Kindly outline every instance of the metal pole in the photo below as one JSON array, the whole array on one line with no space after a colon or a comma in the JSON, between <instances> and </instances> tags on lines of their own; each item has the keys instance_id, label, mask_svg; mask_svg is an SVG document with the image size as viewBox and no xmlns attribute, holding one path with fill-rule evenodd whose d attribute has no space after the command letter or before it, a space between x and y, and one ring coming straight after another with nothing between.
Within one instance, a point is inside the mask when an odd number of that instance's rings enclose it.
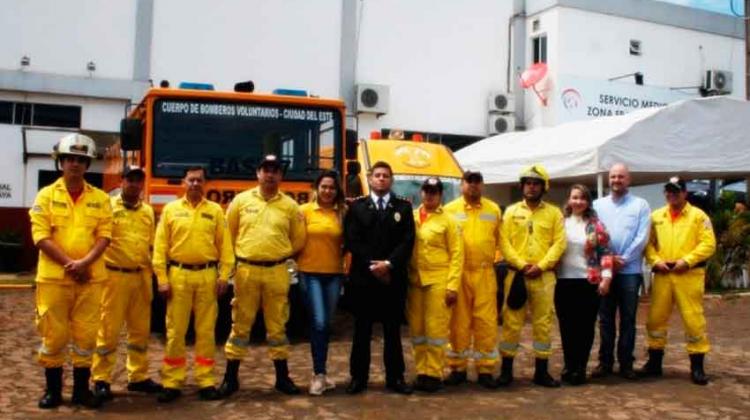
<instances>
[{"instance_id":1,"label":"metal pole","mask_svg":"<svg viewBox=\"0 0 750 420\"><path fill-rule=\"evenodd\" d=\"M597 198L602 198L604 195L604 176L602 173L598 173L597 176Z\"/></svg>"},{"instance_id":2,"label":"metal pole","mask_svg":"<svg viewBox=\"0 0 750 420\"><path fill-rule=\"evenodd\" d=\"M745 48L746 52L745 61L745 67L746 99L750 101L750 22L745 17ZM750 12L750 0L744 0L744 9L742 14L747 17Z\"/></svg>"}]
</instances>

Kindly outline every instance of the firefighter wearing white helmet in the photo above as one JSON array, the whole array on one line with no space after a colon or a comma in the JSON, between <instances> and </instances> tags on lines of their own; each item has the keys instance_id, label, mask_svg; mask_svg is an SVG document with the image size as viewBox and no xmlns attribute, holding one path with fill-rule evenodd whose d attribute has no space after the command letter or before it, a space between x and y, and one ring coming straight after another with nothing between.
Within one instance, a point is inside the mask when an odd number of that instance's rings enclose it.
<instances>
[{"instance_id":1,"label":"firefighter wearing white helmet","mask_svg":"<svg viewBox=\"0 0 750 420\"><path fill-rule=\"evenodd\" d=\"M560 384L548 374L548 361L551 351L550 331L553 319L553 302L556 279L554 267L566 248L563 215L559 208L542 200L543 195L549 188L549 175L541 165L536 164L525 168L519 176L522 190L523 200L510 206L504 214L500 237L501 251L511 269L504 283L506 302L502 311L503 326L499 347L502 357L501 373L497 380L497 386L508 386L513 380L512 365L519 346L520 333L523 326L528 304L531 308L533 332L533 349L536 359L536 369L533 383L547 387L556 387Z\"/></svg>"},{"instance_id":2,"label":"firefighter wearing white helmet","mask_svg":"<svg viewBox=\"0 0 750 420\"><path fill-rule=\"evenodd\" d=\"M30 211L32 235L33 241L40 250L36 281L36 323L42 342L38 352L38 361L45 368L46 390L39 402L39 408L53 408L61 404L62 374L70 340L70 356L74 369L73 403L95 408L101 404L101 400L93 395L89 387L90 370L98 325L102 286L107 277L102 255L110 241L112 220L109 197L103 191L88 184L84 179L84 175L96 153L95 142L89 137L78 133L64 136L55 147L53 155L63 175L52 184L40 190Z\"/></svg>"}]
</instances>

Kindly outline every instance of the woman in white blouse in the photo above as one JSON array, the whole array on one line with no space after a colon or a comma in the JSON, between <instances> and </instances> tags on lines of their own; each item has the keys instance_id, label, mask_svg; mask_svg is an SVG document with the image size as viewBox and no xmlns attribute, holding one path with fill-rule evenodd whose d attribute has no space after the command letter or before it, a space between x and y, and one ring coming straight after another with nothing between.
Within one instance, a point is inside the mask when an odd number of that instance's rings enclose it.
<instances>
[{"instance_id":1,"label":"woman in white blouse","mask_svg":"<svg viewBox=\"0 0 750 420\"><path fill-rule=\"evenodd\" d=\"M572 385L580 385L586 382L586 368L595 333L595 325L599 304L600 296L608 293L612 275L612 257L609 248L609 236L604 226L598 219L592 207L592 196L587 187L576 183L570 189L567 203L564 208L567 248L558 266L555 294L555 306L559 323L565 363L561 380Z\"/></svg>"}]
</instances>

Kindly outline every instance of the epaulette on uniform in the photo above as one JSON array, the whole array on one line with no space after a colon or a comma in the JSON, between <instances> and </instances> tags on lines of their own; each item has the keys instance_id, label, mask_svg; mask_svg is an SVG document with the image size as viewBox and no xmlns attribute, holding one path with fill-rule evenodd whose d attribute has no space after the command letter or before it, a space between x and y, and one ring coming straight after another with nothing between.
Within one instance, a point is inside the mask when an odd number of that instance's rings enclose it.
<instances>
[{"instance_id":1,"label":"epaulette on uniform","mask_svg":"<svg viewBox=\"0 0 750 420\"><path fill-rule=\"evenodd\" d=\"M356 197L351 200L356 201L357 201L365 199L369 197L369 195L363 195Z\"/></svg>"},{"instance_id":2,"label":"epaulette on uniform","mask_svg":"<svg viewBox=\"0 0 750 420\"><path fill-rule=\"evenodd\" d=\"M412 204L412 203L411 199L407 198L407 197L394 194L393 193L393 197L395 197L395 198L406 202L410 204Z\"/></svg>"}]
</instances>

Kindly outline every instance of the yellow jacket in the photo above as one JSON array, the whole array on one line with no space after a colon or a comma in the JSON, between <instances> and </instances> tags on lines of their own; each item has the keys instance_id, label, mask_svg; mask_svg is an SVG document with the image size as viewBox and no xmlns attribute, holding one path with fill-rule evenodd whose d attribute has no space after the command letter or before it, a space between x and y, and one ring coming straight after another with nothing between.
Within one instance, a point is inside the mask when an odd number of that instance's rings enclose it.
<instances>
[{"instance_id":1,"label":"yellow jacket","mask_svg":"<svg viewBox=\"0 0 750 420\"><path fill-rule=\"evenodd\" d=\"M41 189L37 195L34 203L29 212L31 221L32 237L35 244L48 237L57 244L68 257L78 259L85 257L99 238L111 239L112 215L109 196L101 190L85 182L83 192L74 204L61 177L52 184ZM48 283L73 283L72 277L66 279L64 267L51 259L41 250L39 256L37 282ZM99 258L91 267L91 282L105 281L107 277L103 258Z\"/></svg>"},{"instance_id":2,"label":"yellow jacket","mask_svg":"<svg viewBox=\"0 0 750 420\"><path fill-rule=\"evenodd\" d=\"M652 212L651 219L651 235L645 251L647 261L651 266L658 262L682 259L692 268L698 264L707 260L715 252L716 241L710 219L702 210L686 203L679 216L673 223L668 205Z\"/></svg>"},{"instance_id":3,"label":"yellow jacket","mask_svg":"<svg viewBox=\"0 0 750 420\"><path fill-rule=\"evenodd\" d=\"M171 260L186 264L202 264L215 261L219 263L219 280L227 280L234 266L234 256L222 208L217 203L203 199L197 206L193 207L185 196L165 205L158 224L154 244L153 269L160 284L168 284L167 269L167 263Z\"/></svg>"},{"instance_id":4,"label":"yellow jacket","mask_svg":"<svg viewBox=\"0 0 750 420\"><path fill-rule=\"evenodd\" d=\"M227 221L235 252L238 257L254 261L276 261L293 256L302 248L305 242L305 230L304 217L300 211L298 204L291 198L285 194L278 192L276 196L266 201L261 194L258 186L239 194L233 199L227 210Z\"/></svg>"},{"instance_id":5,"label":"yellow jacket","mask_svg":"<svg viewBox=\"0 0 750 420\"><path fill-rule=\"evenodd\" d=\"M502 213L498 205L490 200L483 197L478 205L472 205L466 202L462 196L449 203L443 209L454 216L463 234L465 259L465 269L473 270L492 266L500 249L500 239L502 220Z\"/></svg>"},{"instance_id":6,"label":"yellow jacket","mask_svg":"<svg viewBox=\"0 0 750 420\"><path fill-rule=\"evenodd\" d=\"M460 287L464 258L464 249L460 229L453 216L443 211L443 207L438 207L434 213L429 213L424 223L420 221L421 205L414 213L416 232L416 238L410 264L410 279L412 284L424 286L435 284L445 284L447 290L457 291Z\"/></svg>"},{"instance_id":7,"label":"yellow jacket","mask_svg":"<svg viewBox=\"0 0 750 420\"><path fill-rule=\"evenodd\" d=\"M507 262L516 270L520 270L527 264L537 264L542 271L552 270L566 249L566 237L564 229L564 218L559 208L547 202L541 202L537 208L532 211L526 204L524 200L512 205L507 208L503 218L500 240L502 253Z\"/></svg>"},{"instance_id":8,"label":"yellow jacket","mask_svg":"<svg viewBox=\"0 0 750 420\"><path fill-rule=\"evenodd\" d=\"M129 209L124 206L122 198L118 196L111 199L113 217L112 238L111 242L105 253L105 259L106 263L116 267L125 268L136 268L151 269L151 246L153 245L155 229L155 221L154 212L151 206L141 201L134 209Z\"/></svg>"}]
</instances>

